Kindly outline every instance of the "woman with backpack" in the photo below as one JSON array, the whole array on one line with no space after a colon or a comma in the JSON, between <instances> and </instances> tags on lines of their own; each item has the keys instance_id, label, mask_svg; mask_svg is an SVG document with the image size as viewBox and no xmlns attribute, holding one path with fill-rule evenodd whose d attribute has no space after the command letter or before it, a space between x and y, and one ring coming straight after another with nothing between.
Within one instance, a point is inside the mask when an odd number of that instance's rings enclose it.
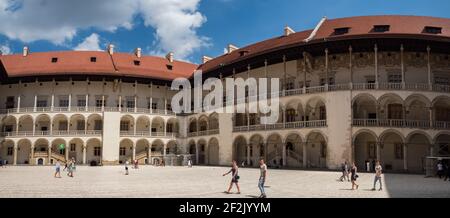
<instances>
[{"instance_id":1,"label":"woman with backpack","mask_svg":"<svg viewBox=\"0 0 450 218\"><path fill-rule=\"evenodd\" d=\"M357 191L358 187L359 189L359 185L356 182L356 181L359 176L357 174L357 168L355 164L355 162L353 162L351 169L351 176L352 190L355 190L355 186Z\"/></svg>"},{"instance_id":2,"label":"woman with backpack","mask_svg":"<svg viewBox=\"0 0 450 218\"><path fill-rule=\"evenodd\" d=\"M231 190L234 183L236 186L238 191L237 194L241 194L240 189L238 182L238 181L240 178L238 174L238 166L236 162L237 161L233 161L232 163L232 167L230 171L222 175L225 176L231 173L232 175L232 177L228 190L224 192L231 195Z\"/></svg>"}]
</instances>

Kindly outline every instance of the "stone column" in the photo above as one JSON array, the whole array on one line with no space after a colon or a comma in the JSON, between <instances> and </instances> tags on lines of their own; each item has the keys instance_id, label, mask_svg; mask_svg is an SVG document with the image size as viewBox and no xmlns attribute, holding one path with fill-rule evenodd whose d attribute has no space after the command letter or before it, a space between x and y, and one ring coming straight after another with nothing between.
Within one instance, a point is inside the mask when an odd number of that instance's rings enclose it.
<instances>
[{"instance_id":1,"label":"stone column","mask_svg":"<svg viewBox=\"0 0 450 218\"><path fill-rule=\"evenodd\" d=\"M68 111L70 112L71 111L72 99L72 94L69 94L68 99Z\"/></svg>"},{"instance_id":2,"label":"stone column","mask_svg":"<svg viewBox=\"0 0 450 218\"><path fill-rule=\"evenodd\" d=\"M148 146L147 155L147 164L150 165L151 165L151 145Z\"/></svg>"},{"instance_id":3,"label":"stone column","mask_svg":"<svg viewBox=\"0 0 450 218\"><path fill-rule=\"evenodd\" d=\"M135 95L134 98L134 112L137 113L137 95Z\"/></svg>"},{"instance_id":4,"label":"stone column","mask_svg":"<svg viewBox=\"0 0 450 218\"><path fill-rule=\"evenodd\" d=\"M13 165L17 165L17 159L18 147L19 146L15 145L14 145L13 149L14 147L13 156Z\"/></svg>"},{"instance_id":5,"label":"stone column","mask_svg":"<svg viewBox=\"0 0 450 218\"><path fill-rule=\"evenodd\" d=\"M283 161L282 162L282 166L286 166L287 164L287 159L286 161L287 155L286 145L284 141L282 144L282 157Z\"/></svg>"},{"instance_id":6,"label":"stone column","mask_svg":"<svg viewBox=\"0 0 450 218\"><path fill-rule=\"evenodd\" d=\"M48 150L48 162L47 160L48 165L51 165L51 159L52 153L52 149L51 145L49 145Z\"/></svg>"},{"instance_id":7,"label":"stone column","mask_svg":"<svg viewBox=\"0 0 450 218\"><path fill-rule=\"evenodd\" d=\"M32 107L34 107L33 111L36 112L37 108L37 95L35 95L34 98L34 106Z\"/></svg>"},{"instance_id":8,"label":"stone column","mask_svg":"<svg viewBox=\"0 0 450 218\"><path fill-rule=\"evenodd\" d=\"M328 72L329 70L329 59L328 54L329 56L329 51L327 47L325 50L325 87L328 88L329 80L329 74L328 76L329 72ZM327 88L326 91L328 91Z\"/></svg>"},{"instance_id":9,"label":"stone column","mask_svg":"<svg viewBox=\"0 0 450 218\"><path fill-rule=\"evenodd\" d=\"M65 157L66 161L69 160L69 149L70 149L66 144L65 147Z\"/></svg>"},{"instance_id":10,"label":"stone column","mask_svg":"<svg viewBox=\"0 0 450 218\"><path fill-rule=\"evenodd\" d=\"M251 151L250 146L252 145L247 145L247 158L246 156L247 161L247 165L251 164L250 163L250 158L251 160L250 153L250 149Z\"/></svg>"},{"instance_id":11,"label":"stone column","mask_svg":"<svg viewBox=\"0 0 450 218\"><path fill-rule=\"evenodd\" d=\"M32 145L31 150L31 152L29 161L30 165L36 165L34 164L36 163L31 161L34 159L34 149L35 149Z\"/></svg>"},{"instance_id":12,"label":"stone column","mask_svg":"<svg viewBox=\"0 0 450 218\"><path fill-rule=\"evenodd\" d=\"M21 95L19 94L17 98L17 113L21 112L20 111L21 103Z\"/></svg>"},{"instance_id":13,"label":"stone column","mask_svg":"<svg viewBox=\"0 0 450 218\"><path fill-rule=\"evenodd\" d=\"M377 160L381 161L381 142L377 142L376 145L376 152L377 152L376 154Z\"/></svg>"},{"instance_id":14,"label":"stone column","mask_svg":"<svg viewBox=\"0 0 450 218\"><path fill-rule=\"evenodd\" d=\"M54 111L54 99L55 101L54 97L55 97L53 93L51 96L51 111Z\"/></svg>"},{"instance_id":15,"label":"stone column","mask_svg":"<svg viewBox=\"0 0 450 218\"><path fill-rule=\"evenodd\" d=\"M376 88L377 90L379 86L379 82L378 67L378 48L376 43L374 46L375 61L374 59L375 71L375 82Z\"/></svg>"},{"instance_id":16,"label":"stone column","mask_svg":"<svg viewBox=\"0 0 450 218\"><path fill-rule=\"evenodd\" d=\"M408 169L408 160L407 162L408 158L407 145L405 142L403 145L403 160L404 170L407 171Z\"/></svg>"},{"instance_id":17,"label":"stone column","mask_svg":"<svg viewBox=\"0 0 450 218\"><path fill-rule=\"evenodd\" d=\"M163 155L165 158L166 154L167 145L164 145L163 148Z\"/></svg>"},{"instance_id":18,"label":"stone column","mask_svg":"<svg viewBox=\"0 0 450 218\"><path fill-rule=\"evenodd\" d=\"M118 105L118 109L120 113L122 110L122 97L123 96L119 95L119 99L118 102L119 100Z\"/></svg>"},{"instance_id":19,"label":"stone column","mask_svg":"<svg viewBox=\"0 0 450 218\"><path fill-rule=\"evenodd\" d=\"M302 150L303 148L303 168L307 168L307 143L305 143L307 142L303 143Z\"/></svg>"},{"instance_id":20,"label":"stone column","mask_svg":"<svg viewBox=\"0 0 450 218\"><path fill-rule=\"evenodd\" d=\"M86 152L87 148L86 146L83 146L83 165L87 164L86 163L86 156L87 150Z\"/></svg>"},{"instance_id":21,"label":"stone column","mask_svg":"<svg viewBox=\"0 0 450 218\"><path fill-rule=\"evenodd\" d=\"M356 155L355 151L356 153L355 146L356 145L352 144L352 148L351 153L352 151L350 163L352 163L356 161Z\"/></svg>"},{"instance_id":22,"label":"stone column","mask_svg":"<svg viewBox=\"0 0 450 218\"><path fill-rule=\"evenodd\" d=\"M401 68L402 84L402 89L403 89L407 88L405 86L406 83L405 78L406 80L405 73L404 58L404 48L402 43L400 50L401 56Z\"/></svg>"},{"instance_id":23,"label":"stone column","mask_svg":"<svg viewBox=\"0 0 450 218\"><path fill-rule=\"evenodd\" d=\"M432 79L431 61L431 53L430 55L431 50L430 46L427 46L427 65L428 81L429 89L430 91L433 90L432 83L433 82Z\"/></svg>"},{"instance_id":24,"label":"stone column","mask_svg":"<svg viewBox=\"0 0 450 218\"><path fill-rule=\"evenodd\" d=\"M196 163L198 166L199 162L199 145L196 145Z\"/></svg>"},{"instance_id":25,"label":"stone column","mask_svg":"<svg viewBox=\"0 0 450 218\"><path fill-rule=\"evenodd\" d=\"M433 109L431 106L429 109L429 123L431 128L434 127L433 118Z\"/></svg>"},{"instance_id":26,"label":"stone column","mask_svg":"<svg viewBox=\"0 0 450 218\"><path fill-rule=\"evenodd\" d=\"M89 96L87 93L85 96L85 111L88 111L89 103L88 104L89 100Z\"/></svg>"},{"instance_id":27,"label":"stone column","mask_svg":"<svg viewBox=\"0 0 450 218\"><path fill-rule=\"evenodd\" d=\"M352 50L353 52L352 46L349 46L349 65L350 81L350 89L353 89L353 70L352 55Z\"/></svg>"},{"instance_id":28,"label":"stone column","mask_svg":"<svg viewBox=\"0 0 450 218\"><path fill-rule=\"evenodd\" d=\"M136 146L134 145L132 149L132 161L136 160Z\"/></svg>"}]
</instances>

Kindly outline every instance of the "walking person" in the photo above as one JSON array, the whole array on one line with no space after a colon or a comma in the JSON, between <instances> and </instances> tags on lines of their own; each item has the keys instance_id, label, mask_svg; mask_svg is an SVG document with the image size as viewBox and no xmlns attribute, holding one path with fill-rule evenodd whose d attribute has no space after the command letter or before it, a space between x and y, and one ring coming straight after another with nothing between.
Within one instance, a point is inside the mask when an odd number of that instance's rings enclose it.
<instances>
[{"instance_id":1,"label":"walking person","mask_svg":"<svg viewBox=\"0 0 450 218\"><path fill-rule=\"evenodd\" d=\"M65 164L65 166L63 170L64 172L68 167L68 161L66 161Z\"/></svg>"},{"instance_id":2,"label":"walking person","mask_svg":"<svg viewBox=\"0 0 450 218\"><path fill-rule=\"evenodd\" d=\"M356 191L359 187L359 186L356 182L356 181L359 176L357 174L357 168L354 162L353 163L351 169L351 178L352 186L352 190L355 190L355 186L356 187Z\"/></svg>"},{"instance_id":3,"label":"walking person","mask_svg":"<svg viewBox=\"0 0 450 218\"><path fill-rule=\"evenodd\" d=\"M375 191L376 189L376 183L379 182L380 186L379 191L382 191L382 180L381 182L382 168L380 162L381 161L377 161L376 163L375 170L375 175L373 189L371 190Z\"/></svg>"},{"instance_id":4,"label":"walking person","mask_svg":"<svg viewBox=\"0 0 450 218\"><path fill-rule=\"evenodd\" d=\"M192 160L190 158L188 161L188 168L192 168Z\"/></svg>"},{"instance_id":5,"label":"walking person","mask_svg":"<svg viewBox=\"0 0 450 218\"><path fill-rule=\"evenodd\" d=\"M264 188L265 183L267 176L267 166L264 161L262 158L260 161L260 176L258 186L259 190L260 188L261 194L259 197L260 198L267 198Z\"/></svg>"},{"instance_id":6,"label":"walking person","mask_svg":"<svg viewBox=\"0 0 450 218\"><path fill-rule=\"evenodd\" d=\"M72 160L70 160L68 164L68 174L66 174L70 177L73 177L74 164Z\"/></svg>"},{"instance_id":7,"label":"walking person","mask_svg":"<svg viewBox=\"0 0 450 218\"><path fill-rule=\"evenodd\" d=\"M448 162L445 164L445 176L444 181L445 181L449 180L450 182L450 168Z\"/></svg>"},{"instance_id":8,"label":"walking person","mask_svg":"<svg viewBox=\"0 0 450 218\"><path fill-rule=\"evenodd\" d=\"M55 165L55 172L54 177L57 178L61 178L60 171L61 165L59 161L57 161Z\"/></svg>"},{"instance_id":9,"label":"walking person","mask_svg":"<svg viewBox=\"0 0 450 218\"><path fill-rule=\"evenodd\" d=\"M129 175L129 171L128 166L129 162L127 160L125 163L125 175Z\"/></svg>"},{"instance_id":10,"label":"walking person","mask_svg":"<svg viewBox=\"0 0 450 218\"><path fill-rule=\"evenodd\" d=\"M225 176L231 173L232 175L232 177L228 190L224 192L231 195L231 190L234 183L236 186L238 191L237 194L241 194L240 189L238 182L238 181L240 178L238 174L238 166L236 162L236 161L233 160L232 165L232 167L230 171L222 175Z\"/></svg>"},{"instance_id":11,"label":"walking person","mask_svg":"<svg viewBox=\"0 0 450 218\"><path fill-rule=\"evenodd\" d=\"M444 167L441 161L439 161L437 165L437 174L439 177L441 179L444 173Z\"/></svg>"},{"instance_id":12,"label":"walking person","mask_svg":"<svg viewBox=\"0 0 450 218\"><path fill-rule=\"evenodd\" d=\"M344 180L350 181L349 174L349 166L346 160L342 165L341 167L342 169L342 176L340 177L340 181L342 182L346 181Z\"/></svg>"}]
</instances>

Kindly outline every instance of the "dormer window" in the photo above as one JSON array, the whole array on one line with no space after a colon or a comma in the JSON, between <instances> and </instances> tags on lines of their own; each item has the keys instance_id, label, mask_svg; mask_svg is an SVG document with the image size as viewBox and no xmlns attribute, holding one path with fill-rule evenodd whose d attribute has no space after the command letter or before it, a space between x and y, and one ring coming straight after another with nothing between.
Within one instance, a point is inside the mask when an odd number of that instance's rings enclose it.
<instances>
[{"instance_id":1,"label":"dormer window","mask_svg":"<svg viewBox=\"0 0 450 218\"><path fill-rule=\"evenodd\" d=\"M442 32L442 27L438 27L426 26L424 29L424 33L433 34L441 34Z\"/></svg>"},{"instance_id":2,"label":"dormer window","mask_svg":"<svg viewBox=\"0 0 450 218\"><path fill-rule=\"evenodd\" d=\"M349 33L350 28L348 27L344 27L342 28L338 28L334 29L334 35L343 35Z\"/></svg>"},{"instance_id":3,"label":"dormer window","mask_svg":"<svg viewBox=\"0 0 450 218\"><path fill-rule=\"evenodd\" d=\"M239 52L240 56L241 57L242 57L249 53L249 51L245 50L243 50Z\"/></svg>"},{"instance_id":4,"label":"dormer window","mask_svg":"<svg viewBox=\"0 0 450 218\"><path fill-rule=\"evenodd\" d=\"M95 62L97 62L97 58L96 57L92 57L91 56L90 61L94 63Z\"/></svg>"},{"instance_id":5,"label":"dormer window","mask_svg":"<svg viewBox=\"0 0 450 218\"><path fill-rule=\"evenodd\" d=\"M140 66L140 61L138 60L134 60L134 65L136 66Z\"/></svg>"},{"instance_id":6,"label":"dormer window","mask_svg":"<svg viewBox=\"0 0 450 218\"><path fill-rule=\"evenodd\" d=\"M58 62L58 58L57 57L53 57L51 60L52 63L57 63Z\"/></svg>"},{"instance_id":7,"label":"dormer window","mask_svg":"<svg viewBox=\"0 0 450 218\"><path fill-rule=\"evenodd\" d=\"M390 31L390 25L375 25L373 28L373 32L377 32L379 33L386 32Z\"/></svg>"},{"instance_id":8,"label":"dormer window","mask_svg":"<svg viewBox=\"0 0 450 218\"><path fill-rule=\"evenodd\" d=\"M173 70L173 65L166 65L167 69L169 70Z\"/></svg>"}]
</instances>

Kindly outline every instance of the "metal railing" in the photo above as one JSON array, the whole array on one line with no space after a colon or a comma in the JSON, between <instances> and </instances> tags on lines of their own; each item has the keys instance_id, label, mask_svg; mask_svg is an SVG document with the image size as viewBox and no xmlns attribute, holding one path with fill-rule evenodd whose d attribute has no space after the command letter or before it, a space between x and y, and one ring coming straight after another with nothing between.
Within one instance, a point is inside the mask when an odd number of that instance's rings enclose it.
<instances>
[{"instance_id":1,"label":"metal railing","mask_svg":"<svg viewBox=\"0 0 450 218\"><path fill-rule=\"evenodd\" d=\"M52 131L34 131L36 132L30 131L18 131L6 132L2 132L1 135L5 137L31 137L50 136L48 137L57 136L74 136L95 135L101 135L103 131L99 130L68 130L70 131L64 130L54 130Z\"/></svg>"},{"instance_id":2,"label":"metal railing","mask_svg":"<svg viewBox=\"0 0 450 218\"><path fill-rule=\"evenodd\" d=\"M410 128L431 129L450 129L450 122L444 121L435 121L431 122L428 120L413 120L393 119L353 119L353 123L352 121L353 126L374 127L387 127L406 128Z\"/></svg>"},{"instance_id":3,"label":"metal railing","mask_svg":"<svg viewBox=\"0 0 450 218\"><path fill-rule=\"evenodd\" d=\"M325 120L316 120L312 121L303 121L291 122L283 123L269 124L265 124L246 126L237 126L233 127L233 132L243 132L254 131L275 130L289 129L310 128L317 128L326 127L327 125L327 121Z\"/></svg>"},{"instance_id":4,"label":"metal railing","mask_svg":"<svg viewBox=\"0 0 450 218\"><path fill-rule=\"evenodd\" d=\"M121 107L123 108L115 107L81 107L75 106L73 107L35 107L22 107L18 108L0 109L0 113L4 114L27 113L39 113L46 112L50 113L73 112L86 112L90 113L101 112L111 112L134 113L144 114L167 115L175 115L174 111L169 110L159 109L135 108L131 108Z\"/></svg>"}]
</instances>

